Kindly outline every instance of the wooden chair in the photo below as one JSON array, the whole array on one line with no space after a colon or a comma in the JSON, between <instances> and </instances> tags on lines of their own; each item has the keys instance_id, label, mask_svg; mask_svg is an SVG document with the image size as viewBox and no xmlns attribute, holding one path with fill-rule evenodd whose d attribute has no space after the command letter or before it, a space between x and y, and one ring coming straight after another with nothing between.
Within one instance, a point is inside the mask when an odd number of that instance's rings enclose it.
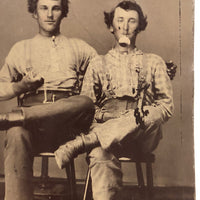
<instances>
[{"instance_id":1,"label":"wooden chair","mask_svg":"<svg viewBox=\"0 0 200 200\"><path fill-rule=\"evenodd\" d=\"M153 189L153 176L152 163L156 162L155 161L155 155L151 153L148 154L139 156L139 157L130 158L126 157L123 157L118 160L121 162L125 162L129 163L134 162L136 167L137 176L138 186L141 190L144 190L145 188L144 175L143 177L142 163L145 163L146 167L146 183L147 191L151 193Z\"/></svg>"},{"instance_id":2,"label":"wooden chair","mask_svg":"<svg viewBox=\"0 0 200 200\"><path fill-rule=\"evenodd\" d=\"M57 198L59 197L60 200L64 200L67 199L72 200L76 200L76 180L75 175L74 160L73 160L65 167L67 178L67 191L69 192L68 194L64 193L62 193L58 194L51 190L51 188L49 189L50 178L48 175L48 165L49 159L50 157L54 157L54 154L52 153L48 153L44 152L46 153L41 153L36 157L41 157L42 159L41 168L41 172L39 188L36 188L34 192L34 196L39 197L47 197L48 199Z\"/></svg>"},{"instance_id":3,"label":"wooden chair","mask_svg":"<svg viewBox=\"0 0 200 200\"><path fill-rule=\"evenodd\" d=\"M143 193L147 194L147 198L150 199L152 195L153 189L153 176L152 163L156 162L155 161L155 155L151 153L148 154L136 157L128 158L130 157L125 157L119 158L119 160L120 162L135 163L137 175L138 187L142 193ZM84 191L83 200L92 200L92 190L90 173L90 169L88 169L87 175L85 183L85 187ZM145 188L144 175L143 177L142 163L145 163L146 167L146 182L147 184ZM145 190L146 189L148 190Z\"/></svg>"}]
</instances>

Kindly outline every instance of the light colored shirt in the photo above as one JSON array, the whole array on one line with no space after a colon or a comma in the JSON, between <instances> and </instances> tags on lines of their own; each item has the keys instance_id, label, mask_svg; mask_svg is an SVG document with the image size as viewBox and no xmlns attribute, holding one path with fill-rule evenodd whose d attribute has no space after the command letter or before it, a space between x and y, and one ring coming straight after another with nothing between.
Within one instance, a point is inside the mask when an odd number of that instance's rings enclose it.
<instances>
[{"instance_id":1,"label":"light colored shirt","mask_svg":"<svg viewBox=\"0 0 200 200\"><path fill-rule=\"evenodd\" d=\"M61 34L55 37L45 37L39 34L34 37L34 38L26 40L21 41L17 43L13 46L6 59L5 63L0 72L0 100L7 99L13 96L13 91L12 84L17 81L21 75L24 76L31 71L41 75L44 79L44 84L39 90L47 89L52 90L72 91L76 93L80 92L80 88L82 84L83 76L90 60L90 59L96 55L96 51L90 46L85 42L79 39L71 39L67 38Z\"/></svg>"},{"instance_id":2,"label":"light colored shirt","mask_svg":"<svg viewBox=\"0 0 200 200\"><path fill-rule=\"evenodd\" d=\"M145 83L150 84L146 92L145 92L143 101L144 105L152 105L157 108L159 116L162 116L162 120L165 121L172 115L173 111L173 95L171 82L166 71L166 67L165 63L162 58L154 54L146 54L136 48L127 54L122 54L115 49L110 50L105 56L98 56L91 61L84 77L83 85L81 93L90 97L97 106L101 107L102 103L110 98L114 98L127 96L135 98L137 101L137 96L138 82L142 80Z\"/></svg>"}]
</instances>

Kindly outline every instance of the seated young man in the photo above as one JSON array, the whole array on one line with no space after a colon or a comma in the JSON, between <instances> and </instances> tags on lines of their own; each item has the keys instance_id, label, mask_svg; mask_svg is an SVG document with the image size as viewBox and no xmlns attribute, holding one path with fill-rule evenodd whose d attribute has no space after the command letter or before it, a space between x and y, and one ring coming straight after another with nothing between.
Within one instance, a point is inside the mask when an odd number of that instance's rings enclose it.
<instances>
[{"instance_id":1,"label":"seated young man","mask_svg":"<svg viewBox=\"0 0 200 200\"><path fill-rule=\"evenodd\" d=\"M5 200L29 200L33 199L32 175L33 171L32 168L34 155L40 152L47 151L54 152L59 146L82 132L87 131L93 121L94 111L94 106L92 101L86 96L79 96L83 76L89 63L90 59L96 55L96 51L83 41L73 38L67 38L60 33L60 25L63 18L67 16L68 12L68 0L28 0L28 9L38 23L39 33L33 38L21 41L15 44L12 48L6 59L5 63L0 72L0 100L4 100L19 96L19 103L21 106L9 113L0 114L0 130L7 130L5 146L5 159L4 163L5 169Z\"/></svg>"},{"instance_id":2,"label":"seated young man","mask_svg":"<svg viewBox=\"0 0 200 200\"><path fill-rule=\"evenodd\" d=\"M123 1L116 6L110 13L105 13L105 23L115 38L115 46L104 56L99 56L92 60L85 75L81 94L87 95L92 99L96 106L95 118L97 123L94 123L88 135L79 136L74 140L70 141L63 145L55 152L57 163L61 168L66 165L72 157L85 151L89 152L88 157L91 173L93 197L94 200L106 200L117 199L117 193L121 187L122 183L122 175L120 163L118 160L119 156L128 155L143 154L151 152L156 148L162 136L161 129L161 125L171 117L173 112L173 102L171 81L167 73L167 68L163 59L157 55L149 53L144 53L136 47L136 37L142 31L144 31L147 25L147 21L140 6L135 1Z\"/></svg>"}]
</instances>

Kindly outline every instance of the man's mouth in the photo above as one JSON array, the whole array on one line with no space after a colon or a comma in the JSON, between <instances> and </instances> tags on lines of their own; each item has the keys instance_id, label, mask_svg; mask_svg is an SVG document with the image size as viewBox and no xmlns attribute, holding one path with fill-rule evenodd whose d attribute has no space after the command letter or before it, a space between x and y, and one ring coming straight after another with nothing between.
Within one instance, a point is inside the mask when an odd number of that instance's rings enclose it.
<instances>
[{"instance_id":1,"label":"man's mouth","mask_svg":"<svg viewBox=\"0 0 200 200\"><path fill-rule=\"evenodd\" d=\"M119 44L124 47L125 46L129 46L131 42L130 43L130 39L125 35L124 35L120 37L119 40Z\"/></svg>"},{"instance_id":2,"label":"man's mouth","mask_svg":"<svg viewBox=\"0 0 200 200\"><path fill-rule=\"evenodd\" d=\"M55 22L56 21L45 21L46 23L50 23L51 24Z\"/></svg>"}]
</instances>

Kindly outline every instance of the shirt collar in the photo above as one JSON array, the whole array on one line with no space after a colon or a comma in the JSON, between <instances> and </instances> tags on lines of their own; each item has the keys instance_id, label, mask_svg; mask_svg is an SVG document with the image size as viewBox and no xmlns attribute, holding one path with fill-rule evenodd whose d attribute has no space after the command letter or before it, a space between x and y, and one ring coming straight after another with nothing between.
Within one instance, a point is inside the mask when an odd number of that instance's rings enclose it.
<instances>
[{"instance_id":1,"label":"shirt collar","mask_svg":"<svg viewBox=\"0 0 200 200\"><path fill-rule=\"evenodd\" d=\"M128 56L135 55L141 55L144 53L136 47L134 49L130 50L128 50L130 51L126 53L125 51L125 53L119 52L119 50L115 48L113 48L107 53L114 57L118 57L125 56L130 55Z\"/></svg>"}]
</instances>

